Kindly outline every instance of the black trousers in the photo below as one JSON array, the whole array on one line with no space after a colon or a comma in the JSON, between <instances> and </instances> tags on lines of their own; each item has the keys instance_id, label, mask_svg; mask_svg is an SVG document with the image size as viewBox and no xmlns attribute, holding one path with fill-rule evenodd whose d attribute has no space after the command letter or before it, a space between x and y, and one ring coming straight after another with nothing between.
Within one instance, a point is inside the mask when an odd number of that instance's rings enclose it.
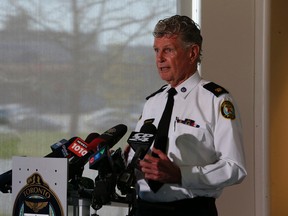
<instances>
[{"instance_id":1,"label":"black trousers","mask_svg":"<svg viewBox=\"0 0 288 216\"><path fill-rule=\"evenodd\" d=\"M165 202L153 203L145 201L138 199L135 208L135 216L218 216L217 210L215 202L215 198L207 197L197 197L195 198L187 199L170 202Z\"/></svg>"}]
</instances>

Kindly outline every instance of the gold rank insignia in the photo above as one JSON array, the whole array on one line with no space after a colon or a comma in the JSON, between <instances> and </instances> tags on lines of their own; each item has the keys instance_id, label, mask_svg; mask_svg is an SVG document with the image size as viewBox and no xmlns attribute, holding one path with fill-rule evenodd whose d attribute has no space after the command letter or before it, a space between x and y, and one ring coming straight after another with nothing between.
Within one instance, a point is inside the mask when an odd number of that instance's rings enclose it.
<instances>
[{"instance_id":1,"label":"gold rank insignia","mask_svg":"<svg viewBox=\"0 0 288 216\"><path fill-rule=\"evenodd\" d=\"M228 93L230 93L227 90L217 84L214 83L214 82L210 82L206 84L203 87L211 92L217 97L218 97L223 94Z\"/></svg>"},{"instance_id":2,"label":"gold rank insignia","mask_svg":"<svg viewBox=\"0 0 288 216\"><path fill-rule=\"evenodd\" d=\"M228 119L233 119L231 120L235 119L235 110L233 105L232 102L228 101L224 101L223 103L222 101L221 108L221 113L223 116L224 117Z\"/></svg>"}]
</instances>

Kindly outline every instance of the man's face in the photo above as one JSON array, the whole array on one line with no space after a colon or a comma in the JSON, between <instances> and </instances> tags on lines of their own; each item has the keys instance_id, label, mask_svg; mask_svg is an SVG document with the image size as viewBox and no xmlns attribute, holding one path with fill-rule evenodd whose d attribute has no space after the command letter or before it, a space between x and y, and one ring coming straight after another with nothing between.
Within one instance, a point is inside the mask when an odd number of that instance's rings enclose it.
<instances>
[{"instance_id":1,"label":"man's face","mask_svg":"<svg viewBox=\"0 0 288 216\"><path fill-rule=\"evenodd\" d=\"M183 44L177 36L169 37L164 36L164 37L154 39L154 46L156 64L160 77L165 81L169 83L174 87L175 87L184 81L189 77L195 72L195 64L197 69L197 63L194 57L195 53L193 53L193 46L185 48Z\"/></svg>"}]
</instances>

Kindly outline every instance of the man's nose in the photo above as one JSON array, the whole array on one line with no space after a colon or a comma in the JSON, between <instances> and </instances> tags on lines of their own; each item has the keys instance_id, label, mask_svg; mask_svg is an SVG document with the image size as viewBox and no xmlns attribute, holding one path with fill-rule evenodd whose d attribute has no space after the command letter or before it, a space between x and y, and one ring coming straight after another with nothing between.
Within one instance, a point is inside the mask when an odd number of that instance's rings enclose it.
<instances>
[{"instance_id":1,"label":"man's nose","mask_svg":"<svg viewBox=\"0 0 288 216\"><path fill-rule=\"evenodd\" d=\"M156 56L157 63L158 62L164 62L165 60L163 53L164 52L159 51Z\"/></svg>"}]
</instances>

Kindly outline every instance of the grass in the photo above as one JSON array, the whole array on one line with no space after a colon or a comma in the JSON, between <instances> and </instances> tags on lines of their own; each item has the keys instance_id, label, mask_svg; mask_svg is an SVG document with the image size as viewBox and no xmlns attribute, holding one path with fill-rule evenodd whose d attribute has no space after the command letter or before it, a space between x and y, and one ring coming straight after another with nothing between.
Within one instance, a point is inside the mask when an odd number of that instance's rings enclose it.
<instances>
[{"instance_id":1,"label":"grass","mask_svg":"<svg viewBox=\"0 0 288 216\"><path fill-rule=\"evenodd\" d=\"M9 159L13 156L43 156L51 152L50 146L55 143L62 139L70 140L70 136L66 133L62 132L36 131L31 131L27 132L13 134L0 134L0 159ZM82 137L80 133L79 137Z\"/></svg>"},{"instance_id":2,"label":"grass","mask_svg":"<svg viewBox=\"0 0 288 216\"><path fill-rule=\"evenodd\" d=\"M4 133L6 134L0 134L0 158L4 159L8 159L12 157L13 155L17 155L18 153L18 147L21 141L20 137L15 134L7 133L8 134Z\"/></svg>"}]
</instances>

